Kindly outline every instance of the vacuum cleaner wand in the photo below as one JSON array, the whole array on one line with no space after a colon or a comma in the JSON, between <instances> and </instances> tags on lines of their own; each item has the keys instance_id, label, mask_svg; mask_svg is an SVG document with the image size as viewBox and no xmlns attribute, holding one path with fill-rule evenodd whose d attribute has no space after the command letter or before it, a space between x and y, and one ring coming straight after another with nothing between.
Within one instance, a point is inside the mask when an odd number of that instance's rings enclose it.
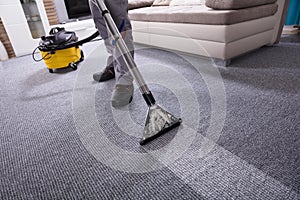
<instances>
[{"instance_id":1,"label":"vacuum cleaner wand","mask_svg":"<svg viewBox=\"0 0 300 200\"><path fill-rule=\"evenodd\" d=\"M156 104L155 100L152 94L144 80L136 65L132 56L126 45L107 8L103 0L95 0L104 18L109 31L112 37L115 41L117 47L121 53L124 60L131 74L135 79L143 96L144 99L149 107L142 139L141 138L140 144L143 145L164 133L180 125L181 119L175 117L170 113L165 110Z\"/></svg>"}]
</instances>

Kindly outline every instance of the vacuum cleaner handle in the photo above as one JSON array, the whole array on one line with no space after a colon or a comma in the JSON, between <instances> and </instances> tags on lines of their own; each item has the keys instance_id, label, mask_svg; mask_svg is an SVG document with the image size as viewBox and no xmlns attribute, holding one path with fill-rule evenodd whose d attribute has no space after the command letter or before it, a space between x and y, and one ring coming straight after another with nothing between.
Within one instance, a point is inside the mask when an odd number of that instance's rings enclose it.
<instances>
[{"instance_id":1,"label":"vacuum cleaner handle","mask_svg":"<svg viewBox=\"0 0 300 200\"><path fill-rule=\"evenodd\" d=\"M105 20L109 30L112 37L115 41L116 45L119 50L123 55L124 60L130 72L135 79L138 85L140 90L144 97L150 95L151 97L151 92L150 92L148 87L145 82L138 69L131 54L126 45L121 35L112 18L103 0L96 0L98 6ZM153 100L155 99L152 96Z\"/></svg>"}]
</instances>

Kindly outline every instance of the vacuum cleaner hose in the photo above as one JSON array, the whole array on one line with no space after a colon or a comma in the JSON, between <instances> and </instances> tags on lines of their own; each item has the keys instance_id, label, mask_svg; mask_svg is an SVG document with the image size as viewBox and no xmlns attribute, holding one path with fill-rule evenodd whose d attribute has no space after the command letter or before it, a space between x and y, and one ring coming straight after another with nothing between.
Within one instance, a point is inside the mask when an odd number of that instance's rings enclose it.
<instances>
[{"instance_id":1,"label":"vacuum cleaner hose","mask_svg":"<svg viewBox=\"0 0 300 200\"><path fill-rule=\"evenodd\" d=\"M60 50L69 48L79 46L92 40L99 36L99 32L97 30L96 32L86 38L83 39L75 42L71 42L67 44L59 45L40 45L38 48L40 49L38 50L47 51Z\"/></svg>"}]
</instances>

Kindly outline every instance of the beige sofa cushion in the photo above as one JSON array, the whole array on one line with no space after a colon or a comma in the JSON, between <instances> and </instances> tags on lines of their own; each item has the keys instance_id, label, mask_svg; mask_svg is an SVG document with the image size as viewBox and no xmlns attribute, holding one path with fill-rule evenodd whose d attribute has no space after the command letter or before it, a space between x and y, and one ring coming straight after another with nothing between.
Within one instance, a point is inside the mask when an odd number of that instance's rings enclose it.
<instances>
[{"instance_id":1,"label":"beige sofa cushion","mask_svg":"<svg viewBox=\"0 0 300 200\"><path fill-rule=\"evenodd\" d=\"M128 0L128 9L131 10L129 9L134 9L144 7L151 6L153 4L154 0Z\"/></svg>"},{"instance_id":2,"label":"beige sofa cushion","mask_svg":"<svg viewBox=\"0 0 300 200\"><path fill-rule=\"evenodd\" d=\"M208 7L215 9L219 9L223 10L228 9L239 9L252 7L261 5L270 4L276 2L276 0L206 0L205 5Z\"/></svg>"},{"instance_id":3,"label":"beige sofa cushion","mask_svg":"<svg viewBox=\"0 0 300 200\"><path fill-rule=\"evenodd\" d=\"M138 21L159 22L182 23L202 24L215 25L228 25L270 16L276 13L278 7L277 4L268 4L265 5L243 9L235 10L215 10L208 8L205 6L171 6L151 7L147 7L133 10L129 11L129 15L132 20Z\"/></svg>"},{"instance_id":4,"label":"beige sofa cushion","mask_svg":"<svg viewBox=\"0 0 300 200\"><path fill-rule=\"evenodd\" d=\"M153 4L151 5L154 6L168 6L170 4L171 0L154 0Z\"/></svg>"},{"instance_id":5,"label":"beige sofa cushion","mask_svg":"<svg viewBox=\"0 0 300 200\"><path fill-rule=\"evenodd\" d=\"M197 5L203 5L205 4L205 0L171 0L170 4L168 5L171 6L182 6Z\"/></svg>"}]
</instances>

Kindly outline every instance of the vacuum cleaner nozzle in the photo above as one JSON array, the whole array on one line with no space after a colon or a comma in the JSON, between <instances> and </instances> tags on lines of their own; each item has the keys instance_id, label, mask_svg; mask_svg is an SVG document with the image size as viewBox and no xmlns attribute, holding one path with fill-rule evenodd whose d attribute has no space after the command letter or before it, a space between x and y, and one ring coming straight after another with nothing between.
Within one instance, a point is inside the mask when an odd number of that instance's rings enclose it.
<instances>
[{"instance_id":1,"label":"vacuum cleaner nozzle","mask_svg":"<svg viewBox=\"0 0 300 200\"><path fill-rule=\"evenodd\" d=\"M152 140L156 138L170 130L180 125L181 121L181 119L175 117L171 114L159 106L155 104L149 107L149 108L144 130L142 140L141 138L140 144L143 145Z\"/></svg>"}]
</instances>

